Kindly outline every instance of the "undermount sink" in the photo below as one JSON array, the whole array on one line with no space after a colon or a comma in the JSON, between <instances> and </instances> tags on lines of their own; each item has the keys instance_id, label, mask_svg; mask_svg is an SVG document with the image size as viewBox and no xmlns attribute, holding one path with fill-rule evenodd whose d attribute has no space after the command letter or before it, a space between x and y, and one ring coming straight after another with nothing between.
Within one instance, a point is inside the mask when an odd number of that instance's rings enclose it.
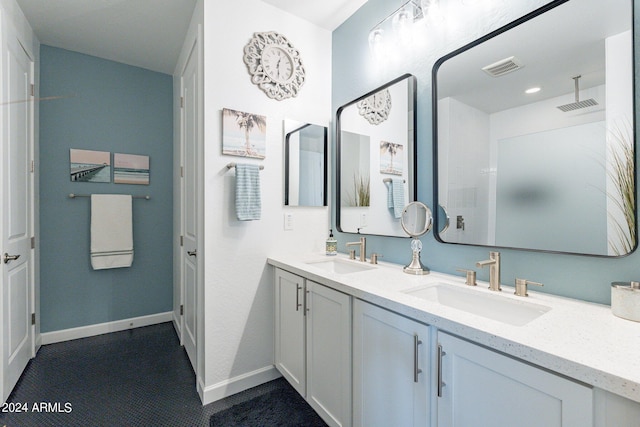
<instances>
[{"instance_id":1,"label":"undermount sink","mask_svg":"<svg viewBox=\"0 0 640 427\"><path fill-rule=\"evenodd\" d=\"M473 290L460 289L444 283L437 283L405 291L405 293L423 299L439 303L446 306L480 316L515 326L522 326L539 317L551 309L547 306L526 301L518 301L497 295L492 295Z\"/></svg>"},{"instance_id":2,"label":"undermount sink","mask_svg":"<svg viewBox=\"0 0 640 427\"><path fill-rule=\"evenodd\" d=\"M363 263L359 261L352 261L340 259L329 259L331 260L316 261L306 263L320 268L327 271L338 274L347 274L365 271L372 269L376 267Z\"/></svg>"}]
</instances>

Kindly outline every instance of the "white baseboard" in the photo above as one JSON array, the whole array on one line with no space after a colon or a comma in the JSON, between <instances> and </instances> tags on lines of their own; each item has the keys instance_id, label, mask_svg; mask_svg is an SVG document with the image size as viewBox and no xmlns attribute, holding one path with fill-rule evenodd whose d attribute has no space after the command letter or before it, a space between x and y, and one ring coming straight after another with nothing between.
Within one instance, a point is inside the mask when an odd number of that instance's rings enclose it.
<instances>
[{"instance_id":1,"label":"white baseboard","mask_svg":"<svg viewBox=\"0 0 640 427\"><path fill-rule=\"evenodd\" d=\"M280 372L272 365L225 380L207 387L198 382L198 392L204 405L208 404L248 389L281 377Z\"/></svg>"},{"instance_id":2,"label":"white baseboard","mask_svg":"<svg viewBox=\"0 0 640 427\"><path fill-rule=\"evenodd\" d=\"M182 347L183 343L182 338L181 323L181 319L177 316L175 311L173 311L172 314L172 322L177 335L180 341L180 344Z\"/></svg>"},{"instance_id":3,"label":"white baseboard","mask_svg":"<svg viewBox=\"0 0 640 427\"><path fill-rule=\"evenodd\" d=\"M168 322L173 320L173 312L165 312L151 315L143 316L98 324L91 325L44 333L41 334L42 345L50 344L60 342L99 335L112 332L116 332L160 323Z\"/></svg>"}]
</instances>

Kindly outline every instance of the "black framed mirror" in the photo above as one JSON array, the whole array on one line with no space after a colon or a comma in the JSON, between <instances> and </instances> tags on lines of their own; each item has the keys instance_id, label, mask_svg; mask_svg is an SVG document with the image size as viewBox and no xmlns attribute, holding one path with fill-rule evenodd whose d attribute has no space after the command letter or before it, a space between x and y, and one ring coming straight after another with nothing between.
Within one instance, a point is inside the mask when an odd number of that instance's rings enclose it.
<instances>
[{"instance_id":1,"label":"black framed mirror","mask_svg":"<svg viewBox=\"0 0 640 427\"><path fill-rule=\"evenodd\" d=\"M416 159L416 79L412 74L405 74L342 106L337 110L336 171L336 225L340 232L406 237L401 225L402 212L406 204L416 199L417 185L415 178Z\"/></svg>"},{"instance_id":2,"label":"black framed mirror","mask_svg":"<svg viewBox=\"0 0 640 427\"><path fill-rule=\"evenodd\" d=\"M327 206L327 146L328 128L324 126L285 119L284 125L285 129L285 178L284 205L289 206L305 206L309 207L320 206Z\"/></svg>"},{"instance_id":3,"label":"black framed mirror","mask_svg":"<svg viewBox=\"0 0 640 427\"><path fill-rule=\"evenodd\" d=\"M636 249L635 128L633 45L633 5L631 0L562 0L553 2L441 58L433 67L433 105L435 206L446 206L452 225L444 232L434 232L440 242L604 256L624 256ZM436 223L441 223L442 212L436 209Z\"/></svg>"}]
</instances>

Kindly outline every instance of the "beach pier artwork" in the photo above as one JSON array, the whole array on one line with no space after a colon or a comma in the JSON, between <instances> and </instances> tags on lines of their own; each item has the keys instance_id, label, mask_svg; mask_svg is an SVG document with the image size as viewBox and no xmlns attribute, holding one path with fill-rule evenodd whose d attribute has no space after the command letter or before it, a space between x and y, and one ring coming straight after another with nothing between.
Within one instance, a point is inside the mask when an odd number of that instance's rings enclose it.
<instances>
[{"instance_id":1,"label":"beach pier artwork","mask_svg":"<svg viewBox=\"0 0 640 427\"><path fill-rule=\"evenodd\" d=\"M70 180L73 182L94 182L107 183L111 182L111 152L98 151L78 149L70 149Z\"/></svg>"}]
</instances>

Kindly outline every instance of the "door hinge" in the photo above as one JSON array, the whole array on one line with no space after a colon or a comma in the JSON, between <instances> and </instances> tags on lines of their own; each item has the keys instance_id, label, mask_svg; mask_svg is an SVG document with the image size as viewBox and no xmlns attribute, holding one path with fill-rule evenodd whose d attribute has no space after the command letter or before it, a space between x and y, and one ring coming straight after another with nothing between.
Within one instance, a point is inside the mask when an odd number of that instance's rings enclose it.
<instances>
[{"instance_id":1,"label":"door hinge","mask_svg":"<svg viewBox=\"0 0 640 427\"><path fill-rule=\"evenodd\" d=\"M36 313L32 313L31 316L31 325L35 325L36 323Z\"/></svg>"},{"instance_id":2,"label":"door hinge","mask_svg":"<svg viewBox=\"0 0 640 427\"><path fill-rule=\"evenodd\" d=\"M180 308L180 315L183 315L184 313L184 305L181 305Z\"/></svg>"},{"instance_id":3,"label":"door hinge","mask_svg":"<svg viewBox=\"0 0 640 427\"><path fill-rule=\"evenodd\" d=\"M31 96L35 96L35 86L36 85L32 84L30 86L30 92Z\"/></svg>"},{"instance_id":4,"label":"door hinge","mask_svg":"<svg viewBox=\"0 0 640 427\"><path fill-rule=\"evenodd\" d=\"M180 177L183 178L184 176L184 167L182 166L180 166Z\"/></svg>"},{"instance_id":5,"label":"door hinge","mask_svg":"<svg viewBox=\"0 0 640 427\"><path fill-rule=\"evenodd\" d=\"M35 236L32 236L30 240L31 242L31 249L35 249Z\"/></svg>"},{"instance_id":6,"label":"door hinge","mask_svg":"<svg viewBox=\"0 0 640 427\"><path fill-rule=\"evenodd\" d=\"M31 160L31 168L30 172L33 173L34 173L35 169L35 164L34 160Z\"/></svg>"},{"instance_id":7,"label":"door hinge","mask_svg":"<svg viewBox=\"0 0 640 427\"><path fill-rule=\"evenodd\" d=\"M181 235L180 238L180 245L181 247L184 246L184 236Z\"/></svg>"},{"instance_id":8,"label":"door hinge","mask_svg":"<svg viewBox=\"0 0 640 427\"><path fill-rule=\"evenodd\" d=\"M184 97L181 97L180 102L180 107L183 108L184 108Z\"/></svg>"}]
</instances>

